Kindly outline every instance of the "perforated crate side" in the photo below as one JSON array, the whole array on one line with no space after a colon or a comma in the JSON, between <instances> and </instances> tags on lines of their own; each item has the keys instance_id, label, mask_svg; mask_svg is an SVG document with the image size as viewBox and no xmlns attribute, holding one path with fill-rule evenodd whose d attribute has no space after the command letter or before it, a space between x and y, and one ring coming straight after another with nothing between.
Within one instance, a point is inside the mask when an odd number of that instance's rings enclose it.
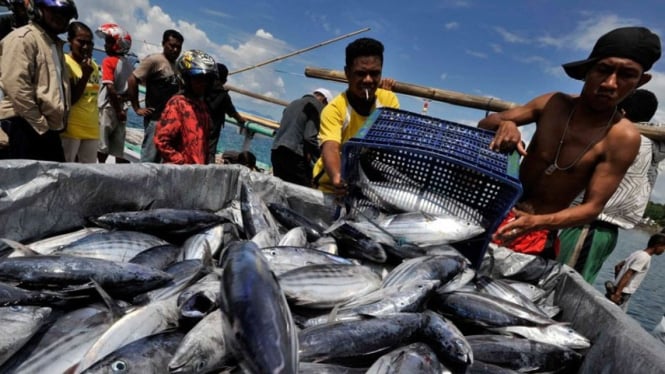
<instances>
[{"instance_id":1,"label":"perforated crate side","mask_svg":"<svg viewBox=\"0 0 665 374\"><path fill-rule=\"evenodd\" d=\"M393 108L379 108L370 116L354 138L365 143L381 146L404 147L419 149L467 163L475 166L484 171L490 171L501 175L507 173L513 177L517 176L519 158L515 153L511 155L495 152L489 149L489 145L494 136L493 132L440 119Z\"/></svg>"},{"instance_id":2,"label":"perforated crate side","mask_svg":"<svg viewBox=\"0 0 665 374\"><path fill-rule=\"evenodd\" d=\"M361 169L375 186L393 187L404 191L403 196L412 197L417 194L432 206L443 206L450 213L456 216L481 225L486 231L480 236L456 245L477 267L481 261L490 237L502 219L517 201L522 191L519 181L509 176L481 170L475 166L420 149L371 144L352 139L343 146L343 177L352 186L347 201L350 208L371 206L381 208L374 196L366 196L361 193L359 187Z\"/></svg>"}]
</instances>

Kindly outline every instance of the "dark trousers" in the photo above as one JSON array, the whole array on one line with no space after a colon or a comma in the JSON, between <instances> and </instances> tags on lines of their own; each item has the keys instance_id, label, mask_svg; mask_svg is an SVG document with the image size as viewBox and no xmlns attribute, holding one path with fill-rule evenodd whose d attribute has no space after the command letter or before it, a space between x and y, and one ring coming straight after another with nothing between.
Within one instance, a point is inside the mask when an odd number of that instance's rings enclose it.
<instances>
[{"instance_id":1,"label":"dark trousers","mask_svg":"<svg viewBox=\"0 0 665 374\"><path fill-rule=\"evenodd\" d=\"M312 173L312 169L309 165L304 157L298 155L286 147L279 147L271 151L271 161L273 169L273 175L285 181L296 184L308 187L311 187Z\"/></svg>"},{"instance_id":2,"label":"dark trousers","mask_svg":"<svg viewBox=\"0 0 665 374\"><path fill-rule=\"evenodd\" d=\"M26 159L61 162L65 162L64 153L59 133L54 131L49 131L42 135L38 134L29 123L21 117L13 117L0 121L0 125L9 138L9 147L0 150L0 159Z\"/></svg>"}]
</instances>

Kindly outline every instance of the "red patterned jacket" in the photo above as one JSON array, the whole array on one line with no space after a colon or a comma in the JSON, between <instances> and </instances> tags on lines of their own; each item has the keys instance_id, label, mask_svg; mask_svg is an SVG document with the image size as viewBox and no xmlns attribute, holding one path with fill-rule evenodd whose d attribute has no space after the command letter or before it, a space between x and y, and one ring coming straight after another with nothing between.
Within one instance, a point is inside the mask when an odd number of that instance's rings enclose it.
<instances>
[{"instance_id":1,"label":"red patterned jacket","mask_svg":"<svg viewBox=\"0 0 665 374\"><path fill-rule=\"evenodd\" d=\"M156 126L154 141L157 149L160 153L164 163L185 164L206 164L208 155L208 136L211 123L211 119L205 101L197 99L189 98L181 94L176 94L169 100Z\"/></svg>"}]
</instances>

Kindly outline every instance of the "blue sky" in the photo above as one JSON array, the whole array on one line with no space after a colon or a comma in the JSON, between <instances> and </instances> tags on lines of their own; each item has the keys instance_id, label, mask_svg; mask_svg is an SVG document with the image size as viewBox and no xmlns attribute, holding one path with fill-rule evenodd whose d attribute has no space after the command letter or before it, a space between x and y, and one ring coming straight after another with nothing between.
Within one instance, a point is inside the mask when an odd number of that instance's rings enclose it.
<instances>
[{"instance_id":1,"label":"blue sky","mask_svg":"<svg viewBox=\"0 0 665 374\"><path fill-rule=\"evenodd\" d=\"M344 48L351 40L362 36L376 38L385 44L384 75L403 82L523 103L540 94L551 91L578 93L583 83L568 78L560 67L561 63L586 58L598 37L613 28L631 25L647 26L665 39L665 2L661 0L611 1L526 0L522 1L442 0L434 1L361 1L283 0L279 1L169 0L120 0L108 2L77 1L81 20L94 28L104 22L116 22L128 29L134 40L132 50L140 57L160 50L161 33L168 28L177 28L185 37L184 49L203 49L234 71L367 27L369 31L270 65L231 76L228 83L245 89L287 101L293 100L318 87L328 88L335 94L345 89L344 84L304 77L306 66L343 70ZM474 126L486 112L432 101L428 115ZM233 94L234 103L242 110L279 120L283 107ZM661 103L665 103L665 64L662 59L652 68L653 80L644 87L655 92ZM419 112L423 109L423 99L399 94L402 109ZM661 176L652 197L657 201L665 203L665 178ZM665 123L665 105L661 105L654 121ZM533 131L533 125L523 129L527 141Z\"/></svg>"}]
</instances>

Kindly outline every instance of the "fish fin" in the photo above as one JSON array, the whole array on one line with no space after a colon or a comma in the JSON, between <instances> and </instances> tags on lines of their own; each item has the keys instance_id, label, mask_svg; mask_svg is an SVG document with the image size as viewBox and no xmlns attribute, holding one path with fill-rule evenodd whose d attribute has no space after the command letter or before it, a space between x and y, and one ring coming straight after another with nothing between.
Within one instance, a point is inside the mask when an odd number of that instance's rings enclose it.
<instances>
[{"instance_id":1,"label":"fish fin","mask_svg":"<svg viewBox=\"0 0 665 374\"><path fill-rule=\"evenodd\" d=\"M336 304L332 309L328 317L328 323L335 322L335 321L337 318L337 314L341 306L341 304Z\"/></svg>"},{"instance_id":2,"label":"fish fin","mask_svg":"<svg viewBox=\"0 0 665 374\"><path fill-rule=\"evenodd\" d=\"M4 242L6 244L13 249L22 253L26 256L28 257L35 256L41 256L41 254L33 250L27 246L19 242L10 239L4 238L0 238L0 241Z\"/></svg>"},{"instance_id":3,"label":"fish fin","mask_svg":"<svg viewBox=\"0 0 665 374\"><path fill-rule=\"evenodd\" d=\"M97 292L100 296L111 313L114 321L119 320L125 313L124 309L119 306L116 302L102 287L99 283L92 278L90 278L90 281L94 287Z\"/></svg>"}]
</instances>

